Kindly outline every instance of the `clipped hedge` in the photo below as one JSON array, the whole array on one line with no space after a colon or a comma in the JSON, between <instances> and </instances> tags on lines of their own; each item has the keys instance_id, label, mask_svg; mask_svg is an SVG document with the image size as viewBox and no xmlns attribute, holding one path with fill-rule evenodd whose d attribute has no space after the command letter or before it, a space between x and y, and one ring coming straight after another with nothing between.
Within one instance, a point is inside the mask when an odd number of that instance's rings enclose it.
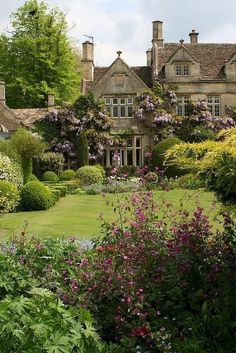
<instances>
[{"instance_id":1,"label":"clipped hedge","mask_svg":"<svg viewBox=\"0 0 236 353\"><path fill-rule=\"evenodd\" d=\"M76 172L74 170L70 169L66 170L64 170L64 171L60 173L59 178L62 181L70 181L74 179L76 174Z\"/></svg>"},{"instance_id":2,"label":"clipped hedge","mask_svg":"<svg viewBox=\"0 0 236 353\"><path fill-rule=\"evenodd\" d=\"M101 171L99 170L94 166L85 166L80 168L79 168L76 173L76 178L77 178L85 185L89 185L98 183L102 181L103 177Z\"/></svg>"},{"instance_id":3,"label":"clipped hedge","mask_svg":"<svg viewBox=\"0 0 236 353\"><path fill-rule=\"evenodd\" d=\"M175 145L180 145L183 141L177 138L173 137L164 140L158 143L154 147L152 151L152 157L151 164L153 169L155 169L155 167L160 167L160 168L165 170L165 174L169 177L174 177L182 174L182 171L174 166L166 166L165 161L166 156L165 155L168 149L169 149Z\"/></svg>"},{"instance_id":4,"label":"clipped hedge","mask_svg":"<svg viewBox=\"0 0 236 353\"><path fill-rule=\"evenodd\" d=\"M24 185L24 186L21 191L21 209L24 210L28 211L35 210L45 210L49 208L53 203L54 205L53 199L51 195L51 193L48 187L42 183L37 181L31 181Z\"/></svg>"},{"instance_id":5,"label":"clipped hedge","mask_svg":"<svg viewBox=\"0 0 236 353\"><path fill-rule=\"evenodd\" d=\"M42 180L45 181L56 183L59 182L59 178L56 173L55 173L52 171L46 171L43 175Z\"/></svg>"}]
</instances>

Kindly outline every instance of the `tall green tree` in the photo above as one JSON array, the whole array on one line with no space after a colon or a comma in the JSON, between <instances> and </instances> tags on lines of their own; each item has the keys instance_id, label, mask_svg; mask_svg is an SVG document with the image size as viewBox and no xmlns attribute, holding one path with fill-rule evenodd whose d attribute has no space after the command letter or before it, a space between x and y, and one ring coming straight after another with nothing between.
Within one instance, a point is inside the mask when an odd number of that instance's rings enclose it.
<instances>
[{"instance_id":1,"label":"tall green tree","mask_svg":"<svg viewBox=\"0 0 236 353\"><path fill-rule=\"evenodd\" d=\"M5 80L7 88L6 92L8 105L13 108L30 107L43 107L47 105L47 93L54 93L57 104L73 101L78 93L78 89L80 82L80 62L79 54L68 35L68 26L65 13L61 11L56 7L52 8L44 1L33 0L29 0L12 15L11 20L13 30L10 36L0 34L0 78Z\"/></svg>"}]
</instances>

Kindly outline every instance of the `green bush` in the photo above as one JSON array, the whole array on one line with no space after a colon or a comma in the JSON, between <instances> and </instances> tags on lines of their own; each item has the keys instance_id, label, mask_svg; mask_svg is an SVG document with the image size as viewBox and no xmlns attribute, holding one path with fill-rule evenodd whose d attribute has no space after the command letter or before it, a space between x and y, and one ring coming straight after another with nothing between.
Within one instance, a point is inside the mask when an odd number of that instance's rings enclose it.
<instances>
[{"instance_id":1,"label":"green bush","mask_svg":"<svg viewBox=\"0 0 236 353\"><path fill-rule=\"evenodd\" d=\"M158 175L154 172L150 172L145 175L145 180L148 182L152 182L150 183L154 182L157 182L158 180Z\"/></svg>"},{"instance_id":2,"label":"green bush","mask_svg":"<svg viewBox=\"0 0 236 353\"><path fill-rule=\"evenodd\" d=\"M98 163L94 165L99 171L100 169L100 172L102 173L103 179L105 177L106 173L104 167L100 164Z\"/></svg>"},{"instance_id":3,"label":"green bush","mask_svg":"<svg viewBox=\"0 0 236 353\"><path fill-rule=\"evenodd\" d=\"M48 187L42 183L37 181L31 181L24 185L24 186L21 191L21 209L24 210L45 210L49 208L52 204L52 198L51 193Z\"/></svg>"},{"instance_id":4,"label":"green bush","mask_svg":"<svg viewBox=\"0 0 236 353\"><path fill-rule=\"evenodd\" d=\"M36 175L32 174L31 173L30 180L31 181L39 181L39 180Z\"/></svg>"},{"instance_id":5,"label":"green bush","mask_svg":"<svg viewBox=\"0 0 236 353\"><path fill-rule=\"evenodd\" d=\"M69 181L74 179L75 178L75 174L76 174L74 170L70 169L66 170L64 170L64 171L60 173L59 177L61 181Z\"/></svg>"},{"instance_id":6,"label":"green bush","mask_svg":"<svg viewBox=\"0 0 236 353\"><path fill-rule=\"evenodd\" d=\"M16 185L17 185L18 188L21 188L23 184L23 179L22 170L20 166L14 162L7 156L4 155L0 153L0 180L3 180L11 182Z\"/></svg>"},{"instance_id":7,"label":"green bush","mask_svg":"<svg viewBox=\"0 0 236 353\"><path fill-rule=\"evenodd\" d=\"M102 175L102 173L94 166L85 166L80 168L79 168L76 173L76 178L80 179L83 184L86 185L95 184L101 182L103 178Z\"/></svg>"},{"instance_id":8,"label":"green bush","mask_svg":"<svg viewBox=\"0 0 236 353\"><path fill-rule=\"evenodd\" d=\"M61 197L61 191L59 189L51 188L50 187L50 192L51 192L54 203L58 201Z\"/></svg>"},{"instance_id":9,"label":"green bush","mask_svg":"<svg viewBox=\"0 0 236 353\"><path fill-rule=\"evenodd\" d=\"M50 171L46 171L43 175L42 179L43 181L52 182L56 183L59 182L59 178L54 172Z\"/></svg>"},{"instance_id":10,"label":"green bush","mask_svg":"<svg viewBox=\"0 0 236 353\"><path fill-rule=\"evenodd\" d=\"M175 182L175 188L192 189L192 190L202 188L204 188L205 184L196 174L189 173L178 178Z\"/></svg>"},{"instance_id":11,"label":"green bush","mask_svg":"<svg viewBox=\"0 0 236 353\"><path fill-rule=\"evenodd\" d=\"M77 162L77 166L80 167L86 166L89 162L88 145L87 137L85 133L83 131L79 136L76 142L76 152Z\"/></svg>"},{"instance_id":12,"label":"green bush","mask_svg":"<svg viewBox=\"0 0 236 353\"><path fill-rule=\"evenodd\" d=\"M180 139L173 137L164 140L155 145L152 152L152 158L151 165L152 163L152 168L155 169L155 167L159 167L165 170L165 174L169 177L174 177L182 174L183 172L181 171L177 168L173 166L168 166L168 168L165 164L165 154L169 148L173 147L175 145L183 143Z\"/></svg>"},{"instance_id":13,"label":"green bush","mask_svg":"<svg viewBox=\"0 0 236 353\"><path fill-rule=\"evenodd\" d=\"M2 214L13 211L17 205L19 201L19 192L15 184L12 183L7 181L0 181L0 214Z\"/></svg>"},{"instance_id":14,"label":"green bush","mask_svg":"<svg viewBox=\"0 0 236 353\"><path fill-rule=\"evenodd\" d=\"M56 174L58 175L63 171L64 159L63 155L59 153L49 152L34 158L33 159L33 171L36 176L40 179L41 179L43 174L47 171L52 171Z\"/></svg>"}]
</instances>

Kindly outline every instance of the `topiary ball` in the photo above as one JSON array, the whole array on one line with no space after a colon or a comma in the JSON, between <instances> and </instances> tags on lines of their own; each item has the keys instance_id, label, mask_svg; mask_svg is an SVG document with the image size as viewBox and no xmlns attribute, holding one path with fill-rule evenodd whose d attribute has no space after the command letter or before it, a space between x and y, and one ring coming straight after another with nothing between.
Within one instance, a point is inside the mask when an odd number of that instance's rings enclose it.
<instances>
[{"instance_id":1,"label":"topiary ball","mask_svg":"<svg viewBox=\"0 0 236 353\"><path fill-rule=\"evenodd\" d=\"M152 157L151 164L153 169L156 167L160 167L160 168L165 170L165 174L169 177L174 177L183 174L178 168L174 167L166 167L165 164L165 153L166 153L168 149L177 144L179 144L183 142L183 141L177 138L173 137L164 140L158 143L154 147L152 151Z\"/></svg>"},{"instance_id":2,"label":"topiary ball","mask_svg":"<svg viewBox=\"0 0 236 353\"><path fill-rule=\"evenodd\" d=\"M158 177L156 173L154 172L150 172L145 175L145 179L146 181L151 183L154 182L158 181Z\"/></svg>"},{"instance_id":3,"label":"topiary ball","mask_svg":"<svg viewBox=\"0 0 236 353\"><path fill-rule=\"evenodd\" d=\"M31 173L30 180L31 181L39 181L39 180L36 175L32 174Z\"/></svg>"},{"instance_id":4,"label":"topiary ball","mask_svg":"<svg viewBox=\"0 0 236 353\"><path fill-rule=\"evenodd\" d=\"M16 185L10 182L6 181L0 181L0 213L10 212L13 211L16 207L20 199L19 192Z\"/></svg>"},{"instance_id":5,"label":"topiary ball","mask_svg":"<svg viewBox=\"0 0 236 353\"><path fill-rule=\"evenodd\" d=\"M21 191L21 209L24 210L28 211L35 210L45 210L49 208L52 204L52 198L51 193L48 187L42 183L38 181L31 181L26 184L23 187Z\"/></svg>"},{"instance_id":6,"label":"topiary ball","mask_svg":"<svg viewBox=\"0 0 236 353\"><path fill-rule=\"evenodd\" d=\"M101 172L94 166L84 166L80 168L79 168L76 173L76 178L80 179L83 184L85 185L89 185L98 183L102 181L103 177Z\"/></svg>"},{"instance_id":7,"label":"topiary ball","mask_svg":"<svg viewBox=\"0 0 236 353\"><path fill-rule=\"evenodd\" d=\"M57 174L51 171L48 171L44 173L42 179L44 181L56 183L59 182L59 177L56 175Z\"/></svg>"},{"instance_id":8,"label":"topiary ball","mask_svg":"<svg viewBox=\"0 0 236 353\"><path fill-rule=\"evenodd\" d=\"M76 174L77 173L73 170L69 169L68 170L64 170L64 171L60 173L59 178L62 181L69 181L74 179Z\"/></svg>"}]
</instances>

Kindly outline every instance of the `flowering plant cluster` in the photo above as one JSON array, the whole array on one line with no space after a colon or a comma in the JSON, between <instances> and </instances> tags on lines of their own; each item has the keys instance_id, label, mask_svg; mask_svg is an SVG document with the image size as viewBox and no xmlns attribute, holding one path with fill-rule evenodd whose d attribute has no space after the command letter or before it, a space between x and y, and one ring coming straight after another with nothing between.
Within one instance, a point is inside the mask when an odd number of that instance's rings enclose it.
<instances>
[{"instance_id":1,"label":"flowering plant cluster","mask_svg":"<svg viewBox=\"0 0 236 353\"><path fill-rule=\"evenodd\" d=\"M75 106L55 111L51 111L35 123L37 130L42 134L44 138L50 145L50 150L54 152L59 152L63 154L66 160L71 160L76 166L77 154L77 141L79 136L82 132L86 132L89 148L89 158L92 160L99 160L103 155L106 147L113 145L115 138L109 133L112 126L112 121L110 117L108 117L105 107L99 103L91 102L89 106L83 106L83 111L78 111L79 103L78 101Z\"/></svg>"},{"instance_id":2,"label":"flowering plant cluster","mask_svg":"<svg viewBox=\"0 0 236 353\"><path fill-rule=\"evenodd\" d=\"M7 181L11 182L16 185L19 189L22 187L23 183L23 178L22 171L19 165L12 161L11 160L8 156L2 155L0 152L0 181Z\"/></svg>"},{"instance_id":3,"label":"flowering plant cluster","mask_svg":"<svg viewBox=\"0 0 236 353\"><path fill-rule=\"evenodd\" d=\"M167 201L160 204L155 203L151 192L132 194L129 202L120 203L116 206L119 222L103 223L104 237L94 241L92 249L83 249L75 239L64 241L47 240L43 242L38 239L29 240L22 238L16 239L11 257L22 265L26 273L30 272L31 276L42 286L54 291L68 307L84 307L93 313L99 325L101 337L108 342L115 342L121 346L120 352L137 352L168 353L197 352L216 353L216 349L223 352L233 352L236 343L232 323L235 319L236 305L234 300L235 294L235 273L236 251L235 246L236 224L227 214L224 218L224 223L221 231L214 231L202 209L198 207L192 214L185 210L175 211Z\"/></svg>"}]
</instances>

